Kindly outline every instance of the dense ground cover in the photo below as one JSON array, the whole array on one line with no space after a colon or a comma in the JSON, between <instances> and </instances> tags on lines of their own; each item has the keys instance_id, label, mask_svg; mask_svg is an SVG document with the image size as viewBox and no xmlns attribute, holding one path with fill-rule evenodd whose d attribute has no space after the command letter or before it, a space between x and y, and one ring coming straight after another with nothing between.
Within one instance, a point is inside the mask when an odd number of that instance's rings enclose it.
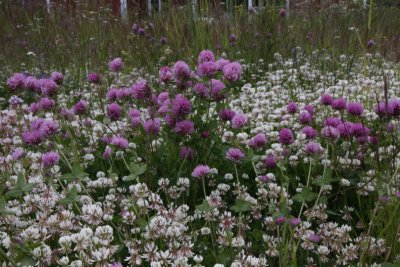
<instances>
[{"instance_id":1,"label":"dense ground cover","mask_svg":"<svg viewBox=\"0 0 400 267\"><path fill-rule=\"evenodd\" d=\"M61 24L58 15L35 14L40 18L26 24L29 17L9 16L4 5L1 30L6 32L6 46L2 47L1 91L2 97L0 119L0 259L4 266L227 266L397 266L400 262L400 188L399 159L400 75L396 49L396 9L387 9L388 20L379 20L377 16L383 10L328 10L314 16L298 15L286 18L275 7L250 15L237 12L235 16L212 20L198 20L181 10L184 20L170 15L139 21L132 26L121 26L116 20L104 28L100 27L102 11ZM59 27L69 27L71 22L77 31L46 34ZM14 48L10 45L17 40L27 42ZM75 47L79 40L98 41L89 45L84 42ZM10 22L15 19L22 20L20 27ZM331 20L337 21L330 28L324 24ZM14 6L9 12L24 12ZM337 31L342 42L332 34ZM357 29L347 29L358 23Z\"/></svg>"}]
</instances>

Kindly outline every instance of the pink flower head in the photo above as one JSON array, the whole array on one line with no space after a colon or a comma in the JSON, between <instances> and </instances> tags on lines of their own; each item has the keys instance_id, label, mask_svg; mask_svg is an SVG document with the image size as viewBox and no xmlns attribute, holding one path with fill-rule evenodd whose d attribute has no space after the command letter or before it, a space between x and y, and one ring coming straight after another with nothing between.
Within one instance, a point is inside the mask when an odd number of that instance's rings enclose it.
<instances>
[{"instance_id":1,"label":"pink flower head","mask_svg":"<svg viewBox=\"0 0 400 267\"><path fill-rule=\"evenodd\" d=\"M174 132L180 135L190 135L195 131L194 124L192 121L188 120L182 120L184 121L180 121L176 122L174 130Z\"/></svg>"},{"instance_id":2,"label":"pink flower head","mask_svg":"<svg viewBox=\"0 0 400 267\"><path fill-rule=\"evenodd\" d=\"M361 103L353 102L348 104L346 109L348 113L354 116L360 116L363 112L363 105Z\"/></svg>"},{"instance_id":3,"label":"pink flower head","mask_svg":"<svg viewBox=\"0 0 400 267\"><path fill-rule=\"evenodd\" d=\"M152 119L150 119L143 123L143 127L147 135L151 135L151 134L155 135L159 134L160 130L161 122L159 118L155 118L154 120Z\"/></svg>"},{"instance_id":4,"label":"pink flower head","mask_svg":"<svg viewBox=\"0 0 400 267\"><path fill-rule=\"evenodd\" d=\"M204 50L202 51L201 51L198 57L198 64L200 64L206 62L214 62L215 60L215 58L213 52L209 50Z\"/></svg>"},{"instance_id":5,"label":"pink flower head","mask_svg":"<svg viewBox=\"0 0 400 267\"><path fill-rule=\"evenodd\" d=\"M226 98L226 94L224 94L225 84L221 81L216 79L212 79L211 82L210 87L211 96L214 101L220 101Z\"/></svg>"},{"instance_id":6,"label":"pink flower head","mask_svg":"<svg viewBox=\"0 0 400 267\"><path fill-rule=\"evenodd\" d=\"M100 75L97 73L89 73L87 78L90 84L91 83L96 84L100 83Z\"/></svg>"},{"instance_id":7,"label":"pink flower head","mask_svg":"<svg viewBox=\"0 0 400 267\"><path fill-rule=\"evenodd\" d=\"M108 66L109 66L110 71L114 72L118 72L118 71L122 70L122 69L124 66L122 59L118 57L119 58L116 58L109 62Z\"/></svg>"},{"instance_id":8,"label":"pink flower head","mask_svg":"<svg viewBox=\"0 0 400 267\"><path fill-rule=\"evenodd\" d=\"M331 95L327 94L323 94L320 99L320 103L323 105L331 105L333 101L333 99Z\"/></svg>"},{"instance_id":9,"label":"pink flower head","mask_svg":"<svg viewBox=\"0 0 400 267\"><path fill-rule=\"evenodd\" d=\"M190 77L191 73L189 66L183 61L178 61L174 64L173 69L173 73L176 80L181 81Z\"/></svg>"},{"instance_id":10,"label":"pink flower head","mask_svg":"<svg viewBox=\"0 0 400 267\"><path fill-rule=\"evenodd\" d=\"M121 149L125 149L128 148L129 143L127 139L123 137L118 136L114 136L114 138L113 136L110 143Z\"/></svg>"},{"instance_id":11,"label":"pink flower head","mask_svg":"<svg viewBox=\"0 0 400 267\"><path fill-rule=\"evenodd\" d=\"M48 152L42 155L42 163L43 167L48 168L53 166L57 164L58 164L60 158L58 153L53 151L49 152Z\"/></svg>"},{"instance_id":12,"label":"pink flower head","mask_svg":"<svg viewBox=\"0 0 400 267\"><path fill-rule=\"evenodd\" d=\"M55 71L56 72L52 72L50 76L50 79L57 83L58 84L62 84L64 79L64 77L62 73Z\"/></svg>"},{"instance_id":13,"label":"pink flower head","mask_svg":"<svg viewBox=\"0 0 400 267\"><path fill-rule=\"evenodd\" d=\"M142 79L141 79L133 85L131 89L132 94L135 99L139 99L142 100L147 98L150 97L151 94L150 89L148 85L146 80Z\"/></svg>"},{"instance_id":14,"label":"pink flower head","mask_svg":"<svg viewBox=\"0 0 400 267\"><path fill-rule=\"evenodd\" d=\"M201 77L206 76L210 77L216 74L218 70L218 66L215 62L211 61L207 61L209 62L204 62L199 64L197 68L197 74Z\"/></svg>"},{"instance_id":15,"label":"pink flower head","mask_svg":"<svg viewBox=\"0 0 400 267\"><path fill-rule=\"evenodd\" d=\"M111 103L113 104L109 104L107 108L107 116L111 119L109 120L115 121L119 119L121 117L122 109L117 103Z\"/></svg>"},{"instance_id":16,"label":"pink flower head","mask_svg":"<svg viewBox=\"0 0 400 267\"><path fill-rule=\"evenodd\" d=\"M279 133L279 141L281 144L288 145L293 143L294 142L294 138L292 130L288 128L282 128Z\"/></svg>"},{"instance_id":17,"label":"pink flower head","mask_svg":"<svg viewBox=\"0 0 400 267\"><path fill-rule=\"evenodd\" d=\"M231 148L227 151L226 156L226 158L234 162L235 163L239 163L245 156L245 154L241 149L237 148Z\"/></svg>"},{"instance_id":18,"label":"pink flower head","mask_svg":"<svg viewBox=\"0 0 400 267\"><path fill-rule=\"evenodd\" d=\"M305 151L310 155L318 155L322 153L323 151L323 149L320 143L315 142L311 141L312 142L307 143L305 147Z\"/></svg>"},{"instance_id":19,"label":"pink flower head","mask_svg":"<svg viewBox=\"0 0 400 267\"><path fill-rule=\"evenodd\" d=\"M287 108L287 112L291 114L293 114L297 112L298 111L298 107L296 103L297 102L290 102L289 104L288 102Z\"/></svg>"},{"instance_id":20,"label":"pink flower head","mask_svg":"<svg viewBox=\"0 0 400 267\"><path fill-rule=\"evenodd\" d=\"M264 133L259 133L253 137L248 143L249 146L253 148L257 148L258 149L264 147L266 143L266 137Z\"/></svg>"},{"instance_id":21,"label":"pink flower head","mask_svg":"<svg viewBox=\"0 0 400 267\"><path fill-rule=\"evenodd\" d=\"M16 73L7 80L7 85L10 89L14 91L18 89L22 89L24 85L25 81L25 75L21 73Z\"/></svg>"},{"instance_id":22,"label":"pink flower head","mask_svg":"<svg viewBox=\"0 0 400 267\"><path fill-rule=\"evenodd\" d=\"M283 18L286 17L286 13L287 13L286 9L282 8L279 10L279 16Z\"/></svg>"},{"instance_id":23,"label":"pink flower head","mask_svg":"<svg viewBox=\"0 0 400 267\"><path fill-rule=\"evenodd\" d=\"M193 177L197 178L201 178L207 176L209 174L210 174L211 169L206 165L199 165L193 170L192 175Z\"/></svg>"},{"instance_id":24,"label":"pink flower head","mask_svg":"<svg viewBox=\"0 0 400 267\"><path fill-rule=\"evenodd\" d=\"M40 89L43 94L47 96L51 96L55 94L57 89L57 85L53 80L47 79L40 79L39 81Z\"/></svg>"},{"instance_id":25,"label":"pink flower head","mask_svg":"<svg viewBox=\"0 0 400 267\"><path fill-rule=\"evenodd\" d=\"M190 101L184 96L180 94L177 94L172 102L172 113L176 116L174 117L180 118L185 117L190 114L190 113L192 109L192 105Z\"/></svg>"},{"instance_id":26,"label":"pink flower head","mask_svg":"<svg viewBox=\"0 0 400 267\"><path fill-rule=\"evenodd\" d=\"M231 62L233 63L229 63L224 66L222 71L225 79L232 82L235 82L241 78L242 74L242 65L237 62Z\"/></svg>"},{"instance_id":27,"label":"pink flower head","mask_svg":"<svg viewBox=\"0 0 400 267\"><path fill-rule=\"evenodd\" d=\"M173 78L173 72L171 68L167 66L163 66L165 67L161 67L159 71L159 81L162 82L168 82L172 80Z\"/></svg>"},{"instance_id":28,"label":"pink flower head","mask_svg":"<svg viewBox=\"0 0 400 267\"><path fill-rule=\"evenodd\" d=\"M81 99L81 100L78 101L77 104L75 104L72 108L72 109L74 113L74 114L78 115L83 114L86 112L87 108L88 105L86 101Z\"/></svg>"},{"instance_id":29,"label":"pink flower head","mask_svg":"<svg viewBox=\"0 0 400 267\"><path fill-rule=\"evenodd\" d=\"M346 99L342 98L338 98L338 99L333 100L331 104L331 107L336 110L345 110L347 105L347 103Z\"/></svg>"},{"instance_id":30,"label":"pink flower head","mask_svg":"<svg viewBox=\"0 0 400 267\"><path fill-rule=\"evenodd\" d=\"M232 126L232 128L237 129L244 127L247 124L248 120L246 115L242 114L235 114L231 120Z\"/></svg>"},{"instance_id":31,"label":"pink flower head","mask_svg":"<svg viewBox=\"0 0 400 267\"><path fill-rule=\"evenodd\" d=\"M222 109L218 114L219 118L224 121L228 121L232 120L232 119L236 114L237 113L233 111L228 109Z\"/></svg>"}]
</instances>

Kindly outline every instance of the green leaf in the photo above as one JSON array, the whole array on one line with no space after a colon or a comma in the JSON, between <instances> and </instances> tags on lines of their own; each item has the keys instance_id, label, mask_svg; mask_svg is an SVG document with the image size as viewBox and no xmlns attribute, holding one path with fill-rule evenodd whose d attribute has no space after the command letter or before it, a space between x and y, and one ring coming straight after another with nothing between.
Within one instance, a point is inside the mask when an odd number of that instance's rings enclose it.
<instances>
[{"instance_id":1,"label":"green leaf","mask_svg":"<svg viewBox=\"0 0 400 267\"><path fill-rule=\"evenodd\" d=\"M143 164L139 165L139 166L136 173L138 176L142 174L146 171L147 167L147 166L146 164Z\"/></svg>"},{"instance_id":2,"label":"green leaf","mask_svg":"<svg viewBox=\"0 0 400 267\"><path fill-rule=\"evenodd\" d=\"M211 212L213 209L209 204L207 200L203 200L203 203L201 204L196 206L196 210L200 211L201 212Z\"/></svg>"},{"instance_id":3,"label":"green leaf","mask_svg":"<svg viewBox=\"0 0 400 267\"><path fill-rule=\"evenodd\" d=\"M251 207L251 203L248 201L241 199L236 199L235 203L232 207L231 205L231 210L236 212L239 213L249 211Z\"/></svg>"},{"instance_id":4,"label":"green leaf","mask_svg":"<svg viewBox=\"0 0 400 267\"><path fill-rule=\"evenodd\" d=\"M296 194L293 198L294 201L302 203L303 202L308 202L312 201L317 198L318 194L317 194L313 192L307 188L303 188L301 193Z\"/></svg>"},{"instance_id":5,"label":"green leaf","mask_svg":"<svg viewBox=\"0 0 400 267\"><path fill-rule=\"evenodd\" d=\"M127 176L125 176L124 181L132 181L137 179L139 177L135 174L131 174Z\"/></svg>"},{"instance_id":6,"label":"green leaf","mask_svg":"<svg viewBox=\"0 0 400 267\"><path fill-rule=\"evenodd\" d=\"M60 202L63 206L64 205L72 204L79 201L79 197L78 192L76 187L74 186L66 193L66 197L60 200Z\"/></svg>"},{"instance_id":7,"label":"green leaf","mask_svg":"<svg viewBox=\"0 0 400 267\"><path fill-rule=\"evenodd\" d=\"M141 218L140 218L136 220L136 222L142 231L144 231L148 224L148 223L145 219Z\"/></svg>"},{"instance_id":8,"label":"green leaf","mask_svg":"<svg viewBox=\"0 0 400 267\"><path fill-rule=\"evenodd\" d=\"M1 199L0 197L0 214L5 215L10 215L15 214L15 212L11 210L6 210L6 202L3 196Z\"/></svg>"}]
</instances>

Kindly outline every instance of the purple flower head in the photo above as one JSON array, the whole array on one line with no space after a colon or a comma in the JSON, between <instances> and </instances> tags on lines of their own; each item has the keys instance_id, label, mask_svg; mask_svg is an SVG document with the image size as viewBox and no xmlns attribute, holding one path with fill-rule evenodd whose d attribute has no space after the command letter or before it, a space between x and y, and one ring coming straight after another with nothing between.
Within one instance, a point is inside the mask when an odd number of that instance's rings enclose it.
<instances>
[{"instance_id":1,"label":"purple flower head","mask_svg":"<svg viewBox=\"0 0 400 267\"><path fill-rule=\"evenodd\" d=\"M270 175L266 174L268 175L264 175L260 176L260 180L265 183L268 183L272 181L272 177L271 179Z\"/></svg>"},{"instance_id":2,"label":"purple flower head","mask_svg":"<svg viewBox=\"0 0 400 267\"><path fill-rule=\"evenodd\" d=\"M174 132L180 135L191 135L194 131L194 124L192 121L188 120L182 120L184 121L180 121L176 122L174 130Z\"/></svg>"},{"instance_id":3,"label":"purple flower head","mask_svg":"<svg viewBox=\"0 0 400 267\"><path fill-rule=\"evenodd\" d=\"M264 164L267 168L271 168L271 169L276 167L277 165L275 158L273 155L268 155L270 156L267 156L264 162Z\"/></svg>"},{"instance_id":4,"label":"purple flower head","mask_svg":"<svg viewBox=\"0 0 400 267\"><path fill-rule=\"evenodd\" d=\"M97 73L89 73L87 77L87 78L89 82L89 83L98 84L100 83L100 75Z\"/></svg>"},{"instance_id":5,"label":"purple flower head","mask_svg":"<svg viewBox=\"0 0 400 267\"><path fill-rule=\"evenodd\" d=\"M14 91L20 89L22 89L24 86L25 79L25 75L21 73L16 73L7 80L7 85L10 89Z\"/></svg>"},{"instance_id":6,"label":"purple flower head","mask_svg":"<svg viewBox=\"0 0 400 267\"><path fill-rule=\"evenodd\" d=\"M305 105L304 108L304 110L308 111L312 117L314 114L315 110L314 106L310 105Z\"/></svg>"},{"instance_id":7,"label":"purple flower head","mask_svg":"<svg viewBox=\"0 0 400 267\"><path fill-rule=\"evenodd\" d=\"M192 160L194 159L194 150L192 148L185 146L183 147L182 147L180 156L182 160L183 159Z\"/></svg>"},{"instance_id":8,"label":"purple flower head","mask_svg":"<svg viewBox=\"0 0 400 267\"><path fill-rule=\"evenodd\" d=\"M226 158L234 162L235 163L240 163L241 161L245 156L245 154L241 149L237 148L229 148L226 154Z\"/></svg>"},{"instance_id":9,"label":"purple flower head","mask_svg":"<svg viewBox=\"0 0 400 267\"><path fill-rule=\"evenodd\" d=\"M25 132L22 134L22 138L24 142L30 145L36 145L42 142L42 135L41 135L39 130L34 130L32 131Z\"/></svg>"},{"instance_id":10,"label":"purple flower head","mask_svg":"<svg viewBox=\"0 0 400 267\"><path fill-rule=\"evenodd\" d=\"M393 133L396 129L395 125L392 123L388 123L386 127L386 129L389 133Z\"/></svg>"},{"instance_id":11,"label":"purple flower head","mask_svg":"<svg viewBox=\"0 0 400 267\"><path fill-rule=\"evenodd\" d=\"M169 93L165 91L158 94L160 95L157 96L156 103L159 105L161 105L165 103L165 102L170 100L169 97Z\"/></svg>"},{"instance_id":12,"label":"purple flower head","mask_svg":"<svg viewBox=\"0 0 400 267\"><path fill-rule=\"evenodd\" d=\"M191 175L196 178L202 178L210 174L211 170L207 165L198 165L193 171Z\"/></svg>"},{"instance_id":13,"label":"purple flower head","mask_svg":"<svg viewBox=\"0 0 400 267\"><path fill-rule=\"evenodd\" d=\"M232 82L235 82L241 78L242 74L242 65L237 62L231 62L233 63L229 63L224 66L222 71L225 79Z\"/></svg>"},{"instance_id":14,"label":"purple flower head","mask_svg":"<svg viewBox=\"0 0 400 267\"><path fill-rule=\"evenodd\" d=\"M206 130L201 133L201 137L204 139L207 139L209 136L209 131Z\"/></svg>"},{"instance_id":15,"label":"purple flower head","mask_svg":"<svg viewBox=\"0 0 400 267\"><path fill-rule=\"evenodd\" d=\"M282 225L286 222L286 218L284 216L280 216L275 219L275 223L278 225Z\"/></svg>"},{"instance_id":16,"label":"purple flower head","mask_svg":"<svg viewBox=\"0 0 400 267\"><path fill-rule=\"evenodd\" d=\"M367 46L369 48L373 47L376 43L374 40L370 39L369 41L368 39Z\"/></svg>"},{"instance_id":17,"label":"purple flower head","mask_svg":"<svg viewBox=\"0 0 400 267\"><path fill-rule=\"evenodd\" d=\"M215 60L215 58L213 52L209 50L204 50L202 51L201 51L198 57L198 64L200 64L206 62L214 62Z\"/></svg>"},{"instance_id":18,"label":"purple flower head","mask_svg":"<svg viewBox=\"0 0 400 267\"><path fill-rule=\"evenodd\" d=\"M220 60L219 58L216 62L217 66L218 66L218 70L222 71L224 66L230 63L230 61L222 58Z\"/></svg>"},{"instance_id":19,"label":"purple flower head","mask_svg":"<svg viewBox=\"0 0 400 267\"><path fill-rule=\"evenodd\" d=\"M235 114L231 120L232 128L237 129L244 127L247 124L248 120L246 115L239 113L237 114Z\"/></svg>"},{"instance_id":20,"label":"purple flower head","mask_svg":"<svg viewBox=\"0 0 400 267\"><path fill-rule=\"evenodd\" d=\"M283 18L286 17L286 12L287 14L286 9L282 8L281 8L279 11L279 16Z\"/></svg>"},{"instance_id":21,"label":"purple flower head","mask_svg":"<svg viewBox=\"0 0 400 267\"><path fill-rule=\"evenodd\" d=\"M29 90L37 92L41 91L40 90L40 84L38 80L34 77L33 76L29 76L25 78L24 83L24 87Z\"/></svg>"},{"instance_id":22,"label":"purple flower head","mask_svg":"<svg viewBox=\"0 0 400 267\"><path fill-rule=\"evenodd\" d=\"M323 94L320 99L320 103L323 105L331 105L333 101L333 99L331 95L327 94Z\"/></svg>"},{"instance_id":23,"label":"purple flower head","mask_svg":"<svg viewBox=\"0 0 400 267\"><path fill-rule=\"evenodd\" d=\"M363 105L361 103L353 102L348 104L346 109L348 113L354 116L360 116L363 112Z\"/></svg>"},{"instance_id":24,"label":"purple flower head","mask_svg":"<svg viewBox=\"0 0 400 267\"><path fill-rule=\"evenodd\" d=\"M353 124L352 122L343 122L336 127L340 134L340 137L345 138L350 136L351 135L351 131Z\"/></svg>"},{"instance_id":25,"label":"purple flower head","mask_svg":"<svg viewBox=\"0 0 400 267\"><path fill-rule=\"evenodd\" d=\"M47 79L41 79L39 80L40 88L42 93L47 96L51 96L55 94L57 89L57 85L53 80Z\"/></svg>"},{"instance_id":26,"label":"purple flower head","mask_svg":"<svg viewBox=\"0 0 400 267\"><path fill-rule=\"evenodd\" d=\"M389 101L388 106L388 111L389 115L393 116L397 116L396 117L400 115L400 100L398 99L393 99Z\"/></svg>"},{"instance_id":27,"label":"purple flower head","mask_svg":"<svg viewBox=\"0 0 400 267\"><path fill-rule=\"evenodd\" d=\"M355 137L365 137L369 135L370 131L370 129L361 123L355 123L351 125L350 131L351 135Z\"/></svg>"},{"instance_id":28,"label":"purple flower head","mask_svg":"<svg viewBox=\"0 0 400 267\"><path fill-rule=\"evenodd\" d=\"M165 37L161 37L160 40L160 44L163 45L167 43L167 38Z\"/></svg>"},{"instance_id":29,"label":"purple flower head","mask_svg":"<svg viewBox=\"0 0 400 267\"><path fill-rule=\"evenodd\" d=\"M310 155L318 155L322 153L323 151L323 149L320 143L315 142L311 141L312 142L307 143L305 147L305 151Z\"/></svg>"},{"instance_id":30,"label":"purple flower head","mask_svg":"<svg viewBox=\"0 0 400 267\"><path fill-rule=\"evenodd\" d=\"M312 117L312 116L309 112L305 110L300 113L299 118L301 124L307 124L311 123L313 118Z\"/></svg>"},{"instance_id":31,"label":"purple flower head","mask_svg":"<svg viewBox=\"0 0 400 267\"><path fill-rule=\"evenodd\" d=\"M115 263L109 264L109 267L123 267L123 265L122 264L118 262L113 262Z\"/></svg>"},{"instance_id":32,"label":"purple flower head","mask_svg":"<svg viewBox=\"0 0 400 267\"><path fill-rule=\"evenodd\" d=\"M119 89L115 88L111 88L107 93L106 95L109 102L112 102L117 100L118 92L119 94Z\"/></svg>"},{"instance_id":33,"label":"purple flower head","mask_svg":"<svg viewBox=\"0 0 400 267\"><path fill-rule=\"evenodd\" d=\"M52 99L45 97L43 98L41 98L37 104L37 107L43 110L49 110L55 105L55 101Z\"/></svg>"},{"instance_id":34,"label":"purple flower head","mask_svg":"<svg viewBox=\"0 0 400 267\"><path fill-rule=\"evenodd\" d=\"M17 148L13 151L12 156L13 160L16 161L20 160L24 155L24 151L23 148L19 147Z\"/></svg>"},{"instance_id":35,"label":"purple flower head","mask_svg":"<svg viewBox=\"0 0 400 267\"><path fill-rule=\"evenodd\" d=\"M108 64L110 71L114 72L118 72L118 71L122 70L122 69L124 66L122 59L118 57L119 58L116 58L109 62Z\"/></svg>"},{"instance_id":36,"label":"purple flower head","mask_svg":"<svg viewBox=\"0 0 400 267\"><path fill-rule=\"evenodd\" d=\"M329 117L324 120L324 126L329 126L336 127L340 124L342 123L341 119L336 117Z\"/></svg>"},{"instance_id":37,"label":"purple flower head","mask_svg":"<svg viewBox=\"0 0 400 267\"><path fill-rule=\"evenodd\" d=\"M167 66L163 66L165 67L161 67L159 71L159 81L162 82L168 82L172 80L173 78L173 72L171 68Z\"/></svg>"},{"instance_id":38,"label":"purple flower head","mask_svg":"<svg viewBox=\"0 0 400 267\"><path fill-rule=\"evenodd\" d=\"M57 122L52 120L44 120L40 125L40 127L36 130L38 130L42 138L46 138L51 136L55 134L59 131L59 127Z\"/></svg>"},{"instance_id":39,"label":"purple flower head","mask_svg":"<svg viewBox=\"0 0 400 267\"><path fill-rule=\"evenodd\" d=\"M172 102L172 112L176 118L183 118L190 114L190 113L192 109L192 105L190 101L184 96L181 94L177 94L179 95L176 95Z\"/></svg>"},{"instance_id":40,"label":"purple flower head","mask_svg":"<svg viewBox=\"0 0 400 267\"><path fill-rule=\"evenodd\" d=\"M220 101L226 98L226 94L223 93L224 88L225 90L225 85L222 81L214 79L213 80L212 78L210 88L211 86L211 96L214 101Z\"/></svg>"},{"instance_id":41,"label":"purple flower head","mask_svg":"<svg viewBox=\"0 0 400 267\"><path fill-rule=\"evenodd\" d=\"M145 29L141 28L139 28L137 32L139 35L144 35L145 33Z\"/></svg>"},{"instance_id":42,"label":"purple flower head","mask_svg":"<svg viewBox=\"0 0 400 267\"><path fill-rule=\"evenodd\" d=\"M107 159L111 156L112 152L112 148L108 146L107 146L105 150L102 155L103 158L106 159Z\"/></svg>"},{"instance_id":43,"label":"purple flower head","mask_svg":"<svg viewBox=\"0 0 400 267\"><path fill-rule=\"evenodd\" d=\"M334 127L330 126L327 126L323 128L321 132L323 137L335 140L339 138L340 134L338 130Z\"/></svg>"},{"instance_id":44,"label":"purple flower head","mask_svg":"<svg viewBox=\"0 0 400 267\"><path fill-rule=\"evenodd\" d=\"M297 112L298 111L298 107L296 102L289 102L287 106L287 112L291 114L293 114Z\"/></svg>"},{"instance_id":45,"label":"purple flower head","mask_svg":"<svg viewBox=\"0 0 400 267\"><path fill-rule=\"evenodd\" d=\"M200 63L197 68L197 74L201 77L206 76L210 77L216 74L218 70L218 66L215 62L211 61L205 61L207 62Z\"/></svg>"},{"instance_id":46,"label":"purple flower head","mask_svg":"<svg viewBox=\"0 0 400 267\"><path fill-rule=\"evenodd\" d=\"M218 114L219 118L224 121L228 121L232 120L232 118L237 114L233 111L228 109L222 109Z\"/></svg>"},{"instance_id":47,"label":"purple flower head","mask_svg":"<svg viewBox=\"0 0 400 267\"><path fill-rule=\"evenodd\" d=\"M40 107L38 103L33 102L33 103L30 104L29 109L30 112L35 113L40 110Z\"/></svg>"},{"instance_id":48,"label":"purple flower head","mask_svg":"<svg viewBox=\"0 0 400 267\"><path fill-rule=\"evenodd\" d=\"M383 102L379 102L377 106L375 108L375 112L378 116L383 117L387 115L389 115L389 103Z\"/></svg>"},{"instance_id":49,"label":"purple flower head","mask_svg":"<svg viewBox=\"0 0 400 267\"><path fill-rule=\"evenodd\" d=\"M111 119L109 120L115 121L119 119L121 117L122 109L117 103L111 103L113 104L109 104L107 108L107 116Z\"/></svg>"},{"instance_id":50,"label":"purple flower head","mask_svg":"<svg viewBox=\"0 0 400 267\"><path fill-rule=\"evenodd\" d=\"M318 243L321 239L321 237L320 236L313 233L309 233L306 238L310 241L314 243Z\"/></svg>"},{"instance_id":51,"label":"purple flower head","mask_svg":"<svg viewBox=\"0 0 400 267\"><path fill-rule=\"evenodd\" d=\"M257 148L258 149L264 147L267 141L266 137L264 133L259 133L253 137L248 143L249 146L253 148Z\"/></svg>"},{"instance_id":52,"label":"purple flower head","mask_svg":"<svg viewBox=\"0 0 400 267\"><path fill-rule=\"evenodd\" d=\"M133 33L137 33L139 29L140 28L138 24L135 23L132 25L132 29Z\"/></svg>"},{"instance_id":53,"label":"purple flower head","mask_svg":"<svg viewBox=\"0 0 400 267\"><path fill-rule=\"evenodd\" d=\"M228 37L228 40L231 45L235 45L237 40L237 39L236 35L232 33L232 35L231 33Z\"/></svg>"},{"instance_id":54,"label":"purple flower head","mask_svg":"<svg viewBox=\"0 0 400 267\"><path fill-rule=\"evenodd\" d=\"M88 105L86 101L81 99L81 100L78 101L72 108L72 109L74 113L74 114L79 115L84 114L86 112L87 108Z\"/></svg>"},{"instance_id":55,"label":"purple flower head","mask_svg":"<svg viewBox=\"0 0 400 267\"><path fill-rule=\"evenodd\" d=\"M293 226L296 226L300 224L301 223L301 219L299 218L293 217L295 218L291 218L289 221L289 224Z\"/></svg>"},{"instance_id":56,"label":"purple flower head","mask_svg":"<svg viewBox=\"0 0 400 267\"><path fill-rule=\"evenodd\" d=\"M63 83L64 77L62 73L55 71L56 72L52 72L50 76L50 79L54 81L55 82L60 85L61 84Z\"/></svg>"},{"instance_id":57,"label":"purple flower head","mask_svg":"<svg viewBox=\"0 0 400 267\"><path fill-rule=\"evenodd\" d=\"M346 99L342 98L338 98L338 99L333 100L331 104L331 107L335 110L345 110L347 105L347 103Z\"/></svg>"},{"instance_id":58,"label":"purple flower head","mask_svg":"<svg viewBox=\"0 0 400 267\"><path fill-rule=\"evenodd\" d=\"M193 89L194 89L195 92L201 97L207 97L209 94L208 90L204 83L196 83Z\"/></svg>"},{"instance_id":59,"label":"purple flower head","mask_svg":"<svg viewBox=\"0 0 400 267\"><path fill-rule=\"evenodd\" d=\"M139 117L141 116L141 114L140 110L136 109L130 109L128 113L128 115L130 118Z\"/></svg>"},{"instance_id":60,"label":"purple flower head","mask_svg":"<svg viewBox=\"0 0 400 267\"><path fill-rule=\"evenodd\" d=\"M143 127L147 135L155 135L159 134L161 125L161 122L159 118L155 118L154 120L152 119L150 119L143 123Z\"/></svg>"},{"instance_id":61,"label":"purple flower head","mask_svg":"<svg viewBox=\"0 0 400 267\"><path fill-rule=\"evenodd\" d=\"M118 136L114 136L114 138L113 136L110 143L121 149L125 149L128 148L129 143L127 139L123 137Z\"/></svg>"},{"instance_id":62,"label":"purple flower head","mask_svg":"<svg viewBox=\"0 0 400 267\"><path fill-rule=\"evenodd\" d=\"M48 152L42 155L42 163L43 167L48 168L53 166L57 164L58 164L60 158L58 153L53 151L49 152Z\"/></svg>"},{"instance_id":63,"label":"purple flower head","mask_svg":"<svg viewBox=\"0 0 400 267\"><path fill-rule=\"evenodd\" d=\"M151 94L150 89L148 85L146 80L142 79L141 79L133 85L131 89L132 94L135 99L137 99L142 100L147 98L150 97Z\"/></svg>"},{"instance_id":64,"label":"purple flower head","mask_svg":"<svg viewBox=\"0 0 400 267\"><path fill-rule=\"evenodd\" d=\"M178 61L174 64L173 69L173 74L176 80L181 81L185 79L190 78L191 74L191 72L189 66L183 61Z\"/></svg>"},{"instance_id":65,"label":"purple flower head","mask_svg":"<svg viewBox=\"0 0 400 267\"><path fill-rule=\"evenodd\" d=\"M292 130L287 128L282 128L279 133L279 141L281 144L288 145L293 143L294 142L294 138Z\"/></svg>"}]
</instances>

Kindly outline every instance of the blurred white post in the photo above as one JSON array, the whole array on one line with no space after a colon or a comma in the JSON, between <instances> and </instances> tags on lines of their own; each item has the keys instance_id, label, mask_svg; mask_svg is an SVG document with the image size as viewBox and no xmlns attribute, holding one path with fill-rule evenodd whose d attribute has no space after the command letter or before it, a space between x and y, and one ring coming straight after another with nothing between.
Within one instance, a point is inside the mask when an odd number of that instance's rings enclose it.
<instances>
[{"instance_id":1,"label":"blurred white post","mask_svg":"<svg viewBox=\"0 0 400 267\"><path fill-rule=\"evenodd\" d=\"M248 10L250 10L252 8L253 4L252 0L248 0Z\"/></svg>"},{"instance_id":2,"label":"blurred white post","mask_svg":"<svg viewBox=\"0 0 400 267\"><path fill-rule=\"evenodd\" d=\"M125 22L127 21L127 0L120 0L120 6L121 20Z\"/></svg>"},{"instance_id":3,"label":"blurred white post","mask_svg":"<svg viewBox=\"0 0 400 267\"><path fill-rule=\"evenodd\" d=\"M158 0L158 11L161 16L162 13L162 0Z\"/></svg>"},{"instance_id":4,"label":"blurred white post","mask_svg":"<svg viewBox=\"0 0 400 267\"><path fill-rule=\"evenodd\" d=\"M50 10L51 4L50 0L46 0L47 11L50 13Z\"/></svg>"},{"instance_id":5,"label":"blurred white post","mask_svg":"<svg viewBox=\"0 0 400 267\"><path fill-rule=\"evenodd\" d=\"M367 0L363 0L363 5L365 9L367 6Z\"/></svg>"},{"instance_id":6,"label":"blurred white post","mask_svg":"<svg viewBox=\"0 0 400 267\"><path fill-rule=\"evenodd\" d=\"M151 16L152 10L152 4L151 0L148 0L147 3L147 5L148 15Z\"/></svg>"},{"instance_id":7,"label":"blurred white post","mask_svg":"<svg viewBox=\"0 0 400 267\"><path fill-rule=\"evenodd\" d=\"M192 5L192 10L194 18L197 18L197 0L193 0L191 1Z\"/></svg>"},{"instance_id":8,"label":"blurred white post","mask_svg":"<svg viewBox=\"0 0 400 267\"><path fill-rule=\"evenodd\" d=\"M286 0L286 15L289 16L290 14L290 0Z\"/></svg>"}]
</instances>

